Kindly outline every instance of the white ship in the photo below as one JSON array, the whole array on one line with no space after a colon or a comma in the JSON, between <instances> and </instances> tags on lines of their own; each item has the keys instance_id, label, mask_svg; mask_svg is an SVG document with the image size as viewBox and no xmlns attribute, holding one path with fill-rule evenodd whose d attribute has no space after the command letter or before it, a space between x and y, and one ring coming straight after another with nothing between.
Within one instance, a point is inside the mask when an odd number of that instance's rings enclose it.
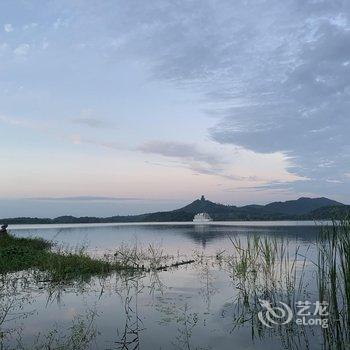
<instances>
[{"instance_id":1,"label":"white ship","mask_svg":"<svg viewBox=\"0 0 350 350\"><path fill-rule=\"evenodd\" d=\"M209 223L209 222L213 221L211 217L210 217L208 213L199 213L194 216L193 222L197 224Z\"/></svg>"}]
</instances>

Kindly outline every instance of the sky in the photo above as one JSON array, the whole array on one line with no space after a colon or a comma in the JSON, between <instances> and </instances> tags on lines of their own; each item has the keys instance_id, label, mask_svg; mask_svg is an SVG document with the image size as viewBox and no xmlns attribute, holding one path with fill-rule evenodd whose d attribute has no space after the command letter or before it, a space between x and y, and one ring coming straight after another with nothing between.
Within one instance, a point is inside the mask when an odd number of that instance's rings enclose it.
<instances>
[{"instance_id":1,"label":"sky","mask_svg":"<svg viewBox=\"0 0 350 350\"><path fill-rule=\"evenodd\" d=\"M105 215L135 213L173 208L204 195L215 202L240 205L323 195L349 204L350 185L350 2L346 0L110 0L35 0L1 0L0 5L0 216L86 214Z\"/></svg>"}]
</instances>

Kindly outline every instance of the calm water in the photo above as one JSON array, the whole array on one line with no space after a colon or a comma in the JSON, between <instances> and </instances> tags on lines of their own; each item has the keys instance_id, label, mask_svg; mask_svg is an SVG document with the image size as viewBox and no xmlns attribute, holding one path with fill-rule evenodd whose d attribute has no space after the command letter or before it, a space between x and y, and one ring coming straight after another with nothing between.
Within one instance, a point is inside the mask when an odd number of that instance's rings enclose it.
<instances>
[{"instance_id":1,"label":"calm water","mask_svg":"<svg viewBox=\"0 0 350 350\"><path fill-rule=\"evenodd\" d=\"M288 249L292 252L299 246L297 261L302 262L307 255L306 273L308 298L315 299L312 259L316 259L314 244L319 230L313 223L292 223L233 224L196 226L190 224L167 224L47 226L12 226L9 231L18 236L38 236L55 241L60 245L75 247L85 246L89 254L100 256L105 253L114 253L121 245L136 246L146 249L151 244L171 256L174 261L195 257L196 263L155 273L146 273L136 278L128 278L115 274L104 279L94 278L85 286L67 286L52 291L44 284L22 286L18 298L26 293L21 308L13 312L20 313L26 317L16 317L5 325L9 329L20 330L22 343L30 348L35 342L43 342L54 329L61 341L70 331L73 322L81 320L88 324L90 319L96 333L88 347L92 349L207 349L280 349L284 347L320 349L322 341L318 327L309 327L301 338L297 331L294 335L282 330L263 329L248 318L250 314L242 312L246 319L240 318L240 305L238 301L239 288L229 269L216 258L216 254L230 255L233 250L231 239L239 239L244 243L248 237L258 236L274 238L278 241L289 241ZM14 337L7 345L15 346Z\"/></svg>"}]
</instances>

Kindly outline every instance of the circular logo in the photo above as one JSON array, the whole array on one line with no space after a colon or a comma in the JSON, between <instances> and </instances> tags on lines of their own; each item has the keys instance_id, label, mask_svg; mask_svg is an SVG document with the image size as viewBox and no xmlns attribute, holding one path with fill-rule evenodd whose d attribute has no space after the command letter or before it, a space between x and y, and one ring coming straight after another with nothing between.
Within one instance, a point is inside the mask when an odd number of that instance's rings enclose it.
<instances>
[{"instance_id":1,"label":"circular logo","mask_svg":"<svg viewBox=\"0 0 350 350\"><path fill-rule=\"evenodd\" d=\"M281 306L272 306L270 301L264 300L259 299L260 305L265 309L258 313L258 317L261 323L268 328L272 328L272 325L283 325L287 324L291 322L293 317L293 312L291 308L287 304L280 302Z\"/></svg>"}]
</instances>

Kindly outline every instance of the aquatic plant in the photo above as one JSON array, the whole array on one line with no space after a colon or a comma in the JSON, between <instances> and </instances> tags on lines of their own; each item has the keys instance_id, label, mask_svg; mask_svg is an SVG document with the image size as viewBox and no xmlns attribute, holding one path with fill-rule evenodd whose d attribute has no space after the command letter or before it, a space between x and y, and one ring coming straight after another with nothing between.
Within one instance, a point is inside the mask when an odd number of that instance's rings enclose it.
<instances>
[{"instance_id":1,"label":"aquatic plant","mask_svg":"<svg viewBox=\"0 0 350 350\"><path fill-rule=\"evenodd\" d=\"M227 265L232 279L240 294L247 303L252 296L259 297L281 295L288 297L289 301L295 300L295 293L301 294L306 291L303 287L304 270L307 260L305 255L300 255L300 246L290 247L289 240L254 236L248 236L244 242L238 238L230 238L233 248L233 253L226 256L225 261Z\"/></svg>"},{"instance_id":2,"label":"aquatic plant","mask_svg":"<svg viewBox=\"0 0 350 350\"><path fill-rule=\"evenodd\" d=\"M234 289L234 295L233 302L226 305L222 314L230 314L232 318L232 332L243 326L249 326L253 339L269 337L273 339L279 338L283 346L288 349L298 349L307 345L308 341L304 327L297 326L294 322L270 328L264 327L257 317L262 308L260 300L267 300L277 305L280 301L290 306L295 314L297 300L304 300L308 297L307 286L304 280L307 261L306 257L308 249L302 255L298 244L289 240L272 237L248 236L243 240L238 237L229 237L233 248L233 253L218 257L221 265L224 260L224 267L228 270Z\"/></svg>"},{"instance_id":3,"label":"aquatic plant","mask_svg":"<svg viewBox=\"0 0 350 350\"><path fill-rule=\"evenodd\" d=\"M45 349L49 350L53 349L58 350L74 350L78 349L81 350L90 349L93 341L96 337L98 333L97 329L95 326L95 319L98 317L97 310L89 308L83 313L74 317L70 325L67 329L62 329L59 324L55 324L54 327L45 333L41 332L37 334L32 344L22 341L22 334L17 331L16 346L14 349L19 350L25 350L29 349L34 350L40 350Z\"/></svg>"},{"instance_id":4,"label":"aquatic plant","mask_svg":"<svg viewBox=\"0 0 350 350\"><path fill-rule=\"evenodd\" d=\"M138 296L142 291L144 287L142 283L142 278L137 278L123 279L123 292L124 293L120 294L123 302L125 319L123 327L117 328L117 340L115 341L116 349L126 350L131 349L135 350L140 349L140 336L143 330L144 330L143 323L139 315L138 304Z\"/></svg>"},{"instance_id":5,"label":"aquatic plant","mask_svg":"<svg viewBox=\"0 0 350 350\"><path fill-rule=\"evenodd\" d=\"M38 279L49 282L56 282L65 281L88 278L93 275L103 274L107 274L114 271L129 269L134 269L135 267L113 261L91 258L83 249L73 251L58 249L51 251L52 243L39 238L19 238L9 235L7 235L0 238L0 274L10 273L29 269L38 272Z\"/></svg>"},{"instance_id":6,"label":"aquatic plant","mask_svg":"<svg viewBox=\"0 0 350 350\"><path fill-rule=\"evenodd\" d=\"M179 259L179 254L177 257L173 255L165 254L163 249L160 245L148 244L145 248L137 244L131 245L122 244L120 248L118 248L114 254L114 260L117 264L121 265L125 265L133 267L139 271L149 272L156 271L167 270L168 268L172 268L193 263L195 260L194 259L180 260L175 260L176 258Z\"/></svg>"},{"instance_id":7,"label":"aquatic plant","mask_svg":"<svg viewBox=\"0 0 350 350\"><path fill-rule=\"evenodd\" d=\"M327 304L329 313L328 317L329 327L323 330L324 342L327 349L350 349L350 220L346 219L347 220L333 221L333 225L324 227L320 236L317 242L318 251L317 272L318 292L320 301Z\"/></svg>"}]
</instances>

